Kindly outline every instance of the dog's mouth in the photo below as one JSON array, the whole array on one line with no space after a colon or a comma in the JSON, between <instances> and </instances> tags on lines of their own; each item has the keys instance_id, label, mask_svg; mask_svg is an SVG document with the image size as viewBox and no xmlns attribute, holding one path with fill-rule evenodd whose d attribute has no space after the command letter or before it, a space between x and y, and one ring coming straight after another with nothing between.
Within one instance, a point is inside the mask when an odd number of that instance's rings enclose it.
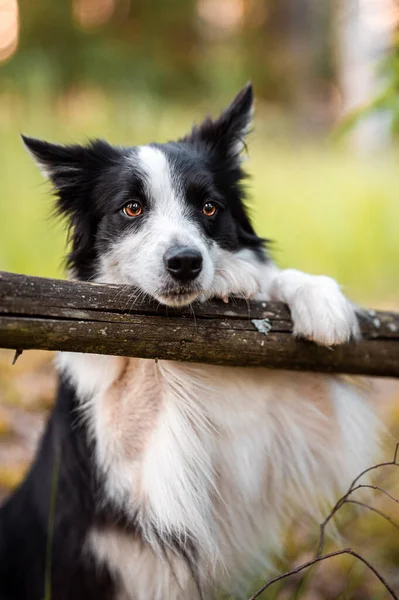
<instances>
[{"instance_id":1,"label":"dog's mouth","mask_svg":"<svg viewBox=\"0 0 399 600\"><path fill-rule=\"evenodd\" d=\"M170 306L175 306L175 307L188 305L197 299L200 294L202 290L196 286L177 286L172 288L170 287L158 290L154 296L157 300L163 304Z\"/></svg>"}]
</instances>

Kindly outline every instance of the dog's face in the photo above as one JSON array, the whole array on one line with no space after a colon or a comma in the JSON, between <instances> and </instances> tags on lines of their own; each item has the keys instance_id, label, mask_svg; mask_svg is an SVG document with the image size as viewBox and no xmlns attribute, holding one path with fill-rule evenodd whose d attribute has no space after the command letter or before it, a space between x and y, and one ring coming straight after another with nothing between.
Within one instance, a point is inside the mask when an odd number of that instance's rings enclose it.
<instances>
[{"instance_id":1,"label":"dog's face","mask_svg":"<svg viewBox=\"0 0 399 600\"><path fill-rule=\"evenodd\" d=\"M69 256L69 264L76 278L132 285L163 303L170 305L188 304L199 297L256 292L256 282L243 274L243 283L238 282L234 261L244 253L255 261L262 260L262 240L256 236L246 213L243 201L242 181L244 177L240 158L244 136L250 125L252 109L252 87L247 85L217 120L207 119L188 136L176 142L126 148L113 147L102 141L95 141L86 146L60 146L24 137L25 143L53 184L58 198L58 209L70 222L72 247Z\"/></svg>"}]
</instances>

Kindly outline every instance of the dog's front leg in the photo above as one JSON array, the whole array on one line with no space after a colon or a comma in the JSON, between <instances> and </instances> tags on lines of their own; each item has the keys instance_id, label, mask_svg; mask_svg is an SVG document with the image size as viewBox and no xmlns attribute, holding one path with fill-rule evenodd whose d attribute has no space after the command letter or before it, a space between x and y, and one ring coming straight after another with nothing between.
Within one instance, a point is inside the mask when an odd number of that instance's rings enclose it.
<instances>
[{"instance_id":1,"label":"dog's front leg","mask_svg":"<svg viewBox=\"0 0 399 600\"><path fill-rule=\"evenodd\" d=\"M250 299L283 301L289 306L294 326L294 334L326 346L341 344L360 334L354 305L345 297L336 281L326 276L314 276L292 269L281 270L271 262L261 263L250 250L244 250L233 254L226 251L219 251L215 276L212 286L201 300L214 296L228 300L228 296L237 296Z\"/></svg>"},{"instance_id":2,"label":"dog's front leg","mask_svg":"<svg viewBox=\"0 0 399 600\"><path fill-rule=\"evenodd\" d=\"M345 297L336 281L330 277L309 275L293 269L282 270L272 269L270 273L271 277L266 277L267 284L265 290L268 299L285 302L289 306L294 326L294 334L322 345L329 346L343 343L359 336L359 328L354 305Z\"/></svg>"}]
</instances>

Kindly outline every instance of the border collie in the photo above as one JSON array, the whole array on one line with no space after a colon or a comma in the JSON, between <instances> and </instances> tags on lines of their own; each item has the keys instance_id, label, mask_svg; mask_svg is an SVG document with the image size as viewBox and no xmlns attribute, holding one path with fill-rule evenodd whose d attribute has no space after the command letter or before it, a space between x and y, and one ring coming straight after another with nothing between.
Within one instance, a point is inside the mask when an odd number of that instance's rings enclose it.
<instances>
[{"instance_id":1,"label":"border collie","mask_svg":"<svg viewBox=\"0 0 399 600\"><path fill-rule=\"evenodd\" d=\"M238 368L62 352L57 358L60 382L56 403L29 475L0 511L0 598L6 600L189 600L215 598L220 591L238 599L247 593L251 578L271 572L274 557L282 551L284 527L302 510L319 516L358 473L371 463L377 446L376 418L364 397L338 377L311 373L296 373L260 368ZM70 226L69 269L74 279L130 285L167 306L181 306L219 296L226 301L233 296L284 301L291 310L295 335L330 347L358 336L357 314L334 280L293 270L279 270L271 260L265 242L256 233L246 212L242 153L253 110L253 88L248 84L217 119L208 118L179 141L132 147L115 147L97 139L86 145L62 146L24 137L25 144L55 188L58 209Z\"/></svg>"}]
</instances>

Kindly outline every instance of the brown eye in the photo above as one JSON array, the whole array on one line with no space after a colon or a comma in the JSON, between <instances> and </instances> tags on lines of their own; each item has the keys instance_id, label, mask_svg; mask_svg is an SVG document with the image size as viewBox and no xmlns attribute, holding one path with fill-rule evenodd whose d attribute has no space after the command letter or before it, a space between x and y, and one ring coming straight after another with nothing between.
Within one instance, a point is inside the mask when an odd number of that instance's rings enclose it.
<instances>
[{"instance_id":1,"label":"brown eye","mask_svg":"<svg viewBox=\"0 0 399 600\"><path fill-rule=\"evenodd\" d=\"M211 202L206 202L208 203L205 203L202 209L202 212L205 216L210 217L214 216L217 210L217 207L215 203Z\"/></svg>"},{"instance_id":2,"label":"brown eye","mask_svg":"<svg viewBox=\"0 0 399 600\"><path fill-rule=\"evenodd\" d=\"M143 208L140 202L136 201L126 204L123 208L123 213L127 216L131 218L140 216L143 212Z\"/></svg>"}]
</instances>

